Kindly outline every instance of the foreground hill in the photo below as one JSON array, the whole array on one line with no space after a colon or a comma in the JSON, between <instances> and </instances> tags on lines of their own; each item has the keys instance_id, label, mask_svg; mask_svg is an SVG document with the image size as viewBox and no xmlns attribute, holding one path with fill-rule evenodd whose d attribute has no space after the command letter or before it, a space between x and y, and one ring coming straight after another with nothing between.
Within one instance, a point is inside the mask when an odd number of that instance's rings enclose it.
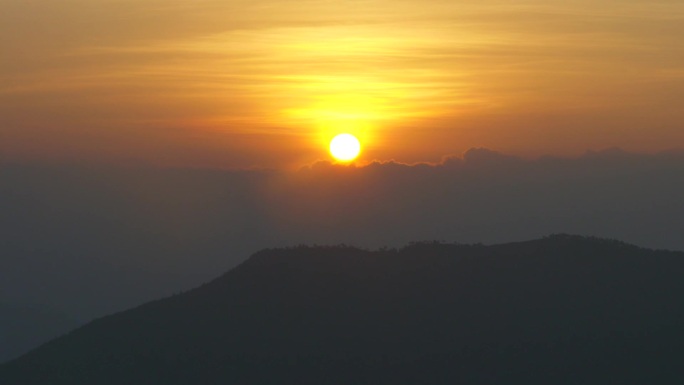
<instances>
[{"instance_id":1,"label":"foreground hill","mask_svg":"<svg viewBox=\"0 0 684 385\"><path fill-rule=\"evenodd\" d=\"M0 368L1 385L62 384L319 384L567 384L680 383L684 378L684 278L684 253L647 250L613 241L567 236L553 236L541 240L492 246L414 244L403 249L371 252L347 247L303 247L259 252L238 267L219 278L192 291L99 319Z\"/></svg>"},{"instance_id":2,"label":"foreground hill","mask_svg":"<svg viewBox=\"0 0 684 385\"><path fill-rule=\"evenodd\" d=\"M10 360L48 341L77 327L80 323L59 312L46 307L12 304L0 302L0 363Z\"/></svg>"}]
</instances>

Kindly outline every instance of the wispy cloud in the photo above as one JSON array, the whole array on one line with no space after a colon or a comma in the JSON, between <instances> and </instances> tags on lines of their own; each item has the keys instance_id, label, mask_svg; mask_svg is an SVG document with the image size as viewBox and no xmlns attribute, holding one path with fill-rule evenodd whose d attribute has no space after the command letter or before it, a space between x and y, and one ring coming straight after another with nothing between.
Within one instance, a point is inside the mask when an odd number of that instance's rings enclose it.
<instances>
[{"instance_id":1,"label":"wispy cloud","mask_svg":"<svg viewBox=\"0 0 684 385\"><path fill-rule=\"evenodd\" d=\"M186 127L188 137L201 130L228 144L227 135L256 133L299 136L297 148L314 156L330 131L361 124L372 146L395 141L399 153L410 143L424 140L440 147L446 137L463 149L482 144L522 153L531 151L514 141L502 142L501 126L514 128L516 135L536 143L537 153L556 148L551 140L539 141L540 136L573 137L572 151L611 144L634 148L647 130L661 140L646 150L684 138L661 127L676 126L684 119L676 101L684 90L681 74L684 57L684 7L678 2L611 1L529 2L522 4L494 1L466 4L438 0L345 2L272 0L262 2L100 1L67 0L56 4L3 0L0 18L4 59L0 64L0 128L13 148L26 146L17 130L34 130L67 134L76 130L102 132L126 125L149 133L140 140L160 140L165 131L158 127ZM446 149L438 148L432 153L426 148L419 157L434 158ZM251 161L258 164L261 150L257 144ZM568 120L586 124L567 127ZM624 127L628 135L608 126Z\"/></svg>"}]
</instances>

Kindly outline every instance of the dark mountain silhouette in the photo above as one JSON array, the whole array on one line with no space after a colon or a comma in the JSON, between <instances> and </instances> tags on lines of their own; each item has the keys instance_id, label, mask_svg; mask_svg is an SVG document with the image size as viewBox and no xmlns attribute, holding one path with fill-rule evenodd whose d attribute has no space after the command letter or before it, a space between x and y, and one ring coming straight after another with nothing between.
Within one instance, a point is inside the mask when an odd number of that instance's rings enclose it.
<instances>
[{"instance_id":1,"label":"dark mountain silhouette","mask_svg":"<svg viewBox=\"0 0 684 385\"><path fill-rule=\"evenodd\" d=\"M318 384L680 384L684 375L684 253L648 250L615 241L560 235L533 241L490 246L417 243L398 250L365 251L349 247L302 247L261 251L227 274L194 290L95 321L20 358L0 367L1 385L62 384Z\"/></svg>"},{"instance_id":2,"label":"dark mountain silhouette","mask_svg":"<svg viewBox=\"0 0 684 385\"><path fill-rule=\"evenodd\" d=\"M76 328L80 322L58 311L45 306L4 303L0 302L0 362L4 362L17 357L40 345L69 331Z\"/></svg>"}]
</instances>

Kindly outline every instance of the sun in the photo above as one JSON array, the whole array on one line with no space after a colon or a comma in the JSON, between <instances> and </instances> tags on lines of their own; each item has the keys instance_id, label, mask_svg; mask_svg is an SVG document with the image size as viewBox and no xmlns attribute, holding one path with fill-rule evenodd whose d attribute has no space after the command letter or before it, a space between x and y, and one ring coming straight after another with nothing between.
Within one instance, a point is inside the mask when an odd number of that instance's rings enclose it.
<instances>
[{"instance_id":1,"label":"sun","mask_svg":"<svg viewBox=\"0 0 684 385\"><path fill-rule=\"evenodd\" d=\"M347 133L336 135L330 142L330 153L336 160L344 162L350 161L354 159L359 155L361 148L359 140L354 136Z\"/></svg>"}]
</instances>

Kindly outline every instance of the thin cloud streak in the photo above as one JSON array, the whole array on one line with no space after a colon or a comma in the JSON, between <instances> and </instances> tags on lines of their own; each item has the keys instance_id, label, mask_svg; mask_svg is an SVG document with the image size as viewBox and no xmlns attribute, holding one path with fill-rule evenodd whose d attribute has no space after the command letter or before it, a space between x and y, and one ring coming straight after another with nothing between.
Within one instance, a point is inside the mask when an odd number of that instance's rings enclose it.
<instances>
[{"instance_id":1,"label":"thin cloud streak","mask_svg":"<svg viewBox=\"0 0 684 385\"><path fill-rule=\"evenodd\" d=\"M589 134L576 135L564 155L611 144L642 151L654 149L634 147L649 129L661 148L684 137L661 127L678 125L684 118L674 102L684 90L681 73L684 50L679 42L684 34L684 6L674 2L530 2L520 5L491 1L475 5L438 1L416 3L376 1L340 4L323 1L214 2L102 1L97 3L73 0L58 3L34 3L6 0L0 4L4 51L11 60L0 62L0 128L6 149L35 147L19 131L30 130L60 144L59 136L69 136L72 143L79 143L79 133L97 132L112 136L128 135L124 125L136 127L142 141L167 141L160 126L184 128L188 138L200 130L227 144L226 152L239 151L228 137L233 134L274 133L274 139L286 132L298 137L297 149L315 157L318 136L332 125L365 123L379 141L398 133L403 144L414 142L422 129L431 143L479 137L460 144L459 151L479 145L501 148L507 151L539 155L555 148L550 140L542 141L533 151L514 142L502 143L492 127L491 116L507 116L498 125L516 128L517 135L530 139L540 130L562 137L586 129L580 126L561 128L564 113L586 117ZM140 159L173 158L174 149L135 154ZM619 125L636 134L624 135L602 123L627 116ZM249 164L259 164L265 146L255 145ZM445 148L424 149L422 159L434 159ZM549 116L549 124L530 120L529 114ZM654 124L637 121L638 115L648 115ZM42 147L30 151L48 153L61 150ZM398 153L392 157L411 162L416 159ZM83 145L79 147L83 158L90 157ZM282 157L281 162L290 163L299 159Z\"/></svg>"}]
</instances>

